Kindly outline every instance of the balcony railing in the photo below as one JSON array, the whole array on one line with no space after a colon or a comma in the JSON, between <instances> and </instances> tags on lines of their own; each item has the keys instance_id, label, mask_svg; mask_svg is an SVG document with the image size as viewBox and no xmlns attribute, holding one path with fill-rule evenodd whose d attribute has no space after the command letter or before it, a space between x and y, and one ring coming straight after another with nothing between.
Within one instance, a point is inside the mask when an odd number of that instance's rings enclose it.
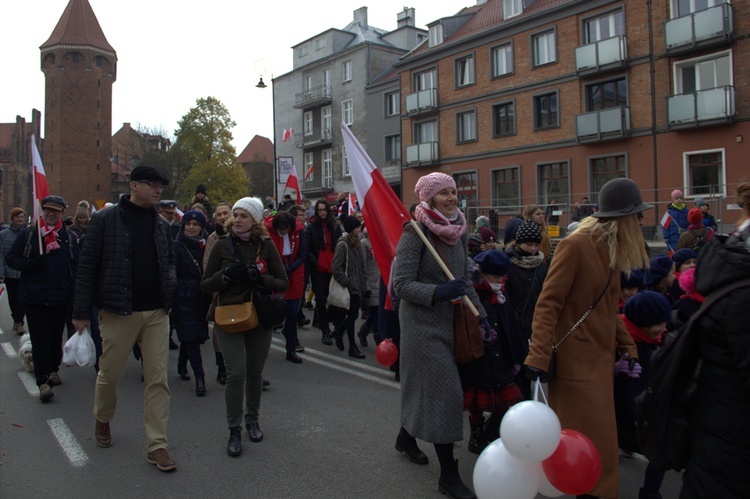
<instances>
[{"instance_id":1,"label":"balcony railing","mask_svg":"<svg viewBox=\"0 0 750 499\"><path fill-rule=\"evenodd\" d=\"M709 46L723 43L730 40L733 29L732 6L729 2L665 22L665 39L667 52L671 55Z\"/></svg>"},{"instance_id":2,"label":"balcony railing","mask_svg":"<svg viewBox=\"0 0 750 499\"><path fill-rule=\"evenodd\" d=\"M577 137L579 142L585 142L620 138L625 137L629 134L630 128L630 113L628 107L621 106L594 111L576 116Z\"/></svg>"},{"instance_id":3,"label":"balcony railing","mask_svg":"<svg viewBox=\"0 0 750 499\"><path fill-rule=\"evenodd\" d=\"M575 52L576 60L576 71L578 75L591 74L611 69L624 67L627 63L627 37L623 35L610 38L593 43L577 47Z\"/></svg>"},{"instance_id":4,"label":"balcony railing","mask_svg":"<svg viewBox=\"0 0 750 499\"><path fill-rule=\"evenodd\" d=\"M430 88L406 96L406 109L407 115L415 115L433 111L438 108L438 94L436 88Z\"/></svg>"},{"instance_id":5,"label":"balcony railing","mask_svg":"<svg viewBox=\"0 0 750 499\"><path fill-rule=\"evenodd\" d=\"M328 104L332 101L331 90L331 86L319 86L296 94L294 108L303 108L318 105Z\"/></svg>"},{"instance_id":6,"label":"balcony railing","mask_svg":"<svg viewBox=\"0 0 750 499\"><path fill-rule=\"evenodd\" d=\"M295 147L300 148L309 147L313 147L330 144L332 140L332 133L330 129L317 129L311 134L304 134L295 141Z\"/></svg>"},{"instance_id":7,"label":"balcony railing","mask_svg":"<svg viewBox=\"0 0 750 499\"><path fill-rule=\"evenodd\" d=\"M423 143L406 146L406 161L408 166L415 166L431 164L437 162L439 158L438 153L438 142L427 142Z\"/></svg>"},{"instance_id":8,"label":"balcony railing","mask_svg":"<svg viewBox=\"0 0 750 499\"><path fill-rule=\"evenodd\" d=\"M733 86L724 86L711 89L697 91L693 93L671 96L667 98L667 107L669 124L669 128L683 128L732 122L736 114L735 101L735 90Z\"/></svg>"}]
</instances>

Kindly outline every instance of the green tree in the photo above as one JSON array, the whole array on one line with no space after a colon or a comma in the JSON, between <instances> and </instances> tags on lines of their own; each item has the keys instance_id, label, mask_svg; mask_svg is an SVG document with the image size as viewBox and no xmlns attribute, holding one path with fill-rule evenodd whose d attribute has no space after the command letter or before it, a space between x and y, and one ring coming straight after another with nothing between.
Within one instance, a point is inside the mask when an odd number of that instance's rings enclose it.
<instances>
[{"instance_id":1,"label":"green tree","mask_svg":"<svg viewBox=\"0 0 750 499\"><path fill-rule=\"evenodd\" d=\"M233 138L231 130L235 125L226 107L215 97L199 98L194 106L178 123L179 128L175 131L176 143L174 148L180 156L180 165L187 161L193 163L186 175L176 188L175 195L180 202L187 204L191 201L197 185L202 184L207 187L207 194L214 205L220 200L233 201L249 194L249 181L242 167L236 163L236 151L231 142Z\"/></svg>"}]
</instances>

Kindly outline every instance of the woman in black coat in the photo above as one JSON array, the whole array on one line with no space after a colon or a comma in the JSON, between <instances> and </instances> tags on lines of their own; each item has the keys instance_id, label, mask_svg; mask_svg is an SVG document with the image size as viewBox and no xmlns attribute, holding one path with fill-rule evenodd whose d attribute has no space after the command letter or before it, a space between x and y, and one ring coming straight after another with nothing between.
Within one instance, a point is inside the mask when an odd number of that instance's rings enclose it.
<instances>
[{"instance_id":1,"label":"woman in black coat","mask_svg":"<svg viewBox=\"0 0 750 499\"><path fill-rule=\"evenodd\" d=\"M209 338L206 318L210 302L210 295L203 293L200 285L203 272L203 261L205 246L205 229L207 222L206 218L200 211L192 210L185 213L179 233L173 244L177 277L177 288L172 313L180 345L178 361L178 372L182 380L190 380L186 364L190 361L196 384L196 395L204 396L206 392L205 379L200 348L201 344Z\"/></svg>"},{"instance_id":2,"label":"woman in black coat","mask_svg":"<svg viewBox=\"0 0 750 499\"><path fill-rule=\"evenodd\" d=\"M691 409L690 424L694 435L684 476L681 498L745 498L750 497L750 413L750 328L750 287L742 287L719 299L698 322L700 355L702 362ZM738 225L738 230L730 236L715 236L702 251L696 271L697 292L707 297L713 292L738 281L750 278L750 181L738 186L737 203L743 209L743 218Z\"/></svg>"}]
</instances>

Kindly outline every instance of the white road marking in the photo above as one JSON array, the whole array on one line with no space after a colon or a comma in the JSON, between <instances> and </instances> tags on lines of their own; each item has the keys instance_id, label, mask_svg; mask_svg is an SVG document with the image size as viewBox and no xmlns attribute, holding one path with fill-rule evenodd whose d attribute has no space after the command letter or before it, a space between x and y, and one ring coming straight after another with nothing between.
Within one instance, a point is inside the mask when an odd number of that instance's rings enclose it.
<instances>
[{"instance_id":1,"label":"white road marking","mask_svg":"<svg viewBox=\"0 0 750 499\"><path fill-rule=\"evenodd\" d=\"M16 351L11 342L4 342L2 343L1 344L3 349L6 355L10 358L17 358L18 356Z\"/></svg>"},{"instance_id":2,"label":"white road marking","mask_svg":"<svg viewBox=\"0 0 750 499\"><path fill-rule=\"evenodd\" d=\"M347 359L318 350L306 347L304 355L311 354L333 361L343 363L359 369L368 371L382 375L392 375L392 371ZM282 346L281 351L285 351L285 341L277 338L273 338L273 342Z\"/></svg>"},{"instance_id":3,"label":"white road marking","mask_svg":"<svg viewBox=\"0 0 750 499\"><path fill-rule=\"evenodd\" d=\"M59 444L74 467L83 467L88 461L88 457L76 438L73 433L61 418L55 418L47 421Z\"/></svg>"},{"instance_id":4,"label":"white road marking","mask_svg":"<svg viewBox=\"0 0 750 499\"><path fill-rule=\"evenodd\" d=\"M17 373L22 382L30 395L35 396L39 396L39 390L36 384L36 379L33 373L23 371Z\"/></svg>"}]
</instances>

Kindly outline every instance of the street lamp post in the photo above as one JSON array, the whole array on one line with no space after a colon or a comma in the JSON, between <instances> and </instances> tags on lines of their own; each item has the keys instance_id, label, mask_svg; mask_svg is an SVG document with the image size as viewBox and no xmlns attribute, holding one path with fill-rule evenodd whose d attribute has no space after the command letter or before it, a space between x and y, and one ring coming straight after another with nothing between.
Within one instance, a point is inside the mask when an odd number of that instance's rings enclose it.
<instances>
[{"instance_id":1,"label":"street lamp post","mask_svg":"<svg viewBox=\"0 0 750 499\"><path fill-rule=\"evenodd\" d=\"M273 197L274 207L278 207L278 167L276 135L275 91L275 86L273 80L273 74L271 71L272 105L273 118L272 116L273 136ZM260 76L260 78L256 88L263 89L267 88L268 85L264 82L263 77L266 73L271 62L261 59L255 62L256 71ZM260 72L258 69L260 65Z\"/></svg>"}]
</instances>

